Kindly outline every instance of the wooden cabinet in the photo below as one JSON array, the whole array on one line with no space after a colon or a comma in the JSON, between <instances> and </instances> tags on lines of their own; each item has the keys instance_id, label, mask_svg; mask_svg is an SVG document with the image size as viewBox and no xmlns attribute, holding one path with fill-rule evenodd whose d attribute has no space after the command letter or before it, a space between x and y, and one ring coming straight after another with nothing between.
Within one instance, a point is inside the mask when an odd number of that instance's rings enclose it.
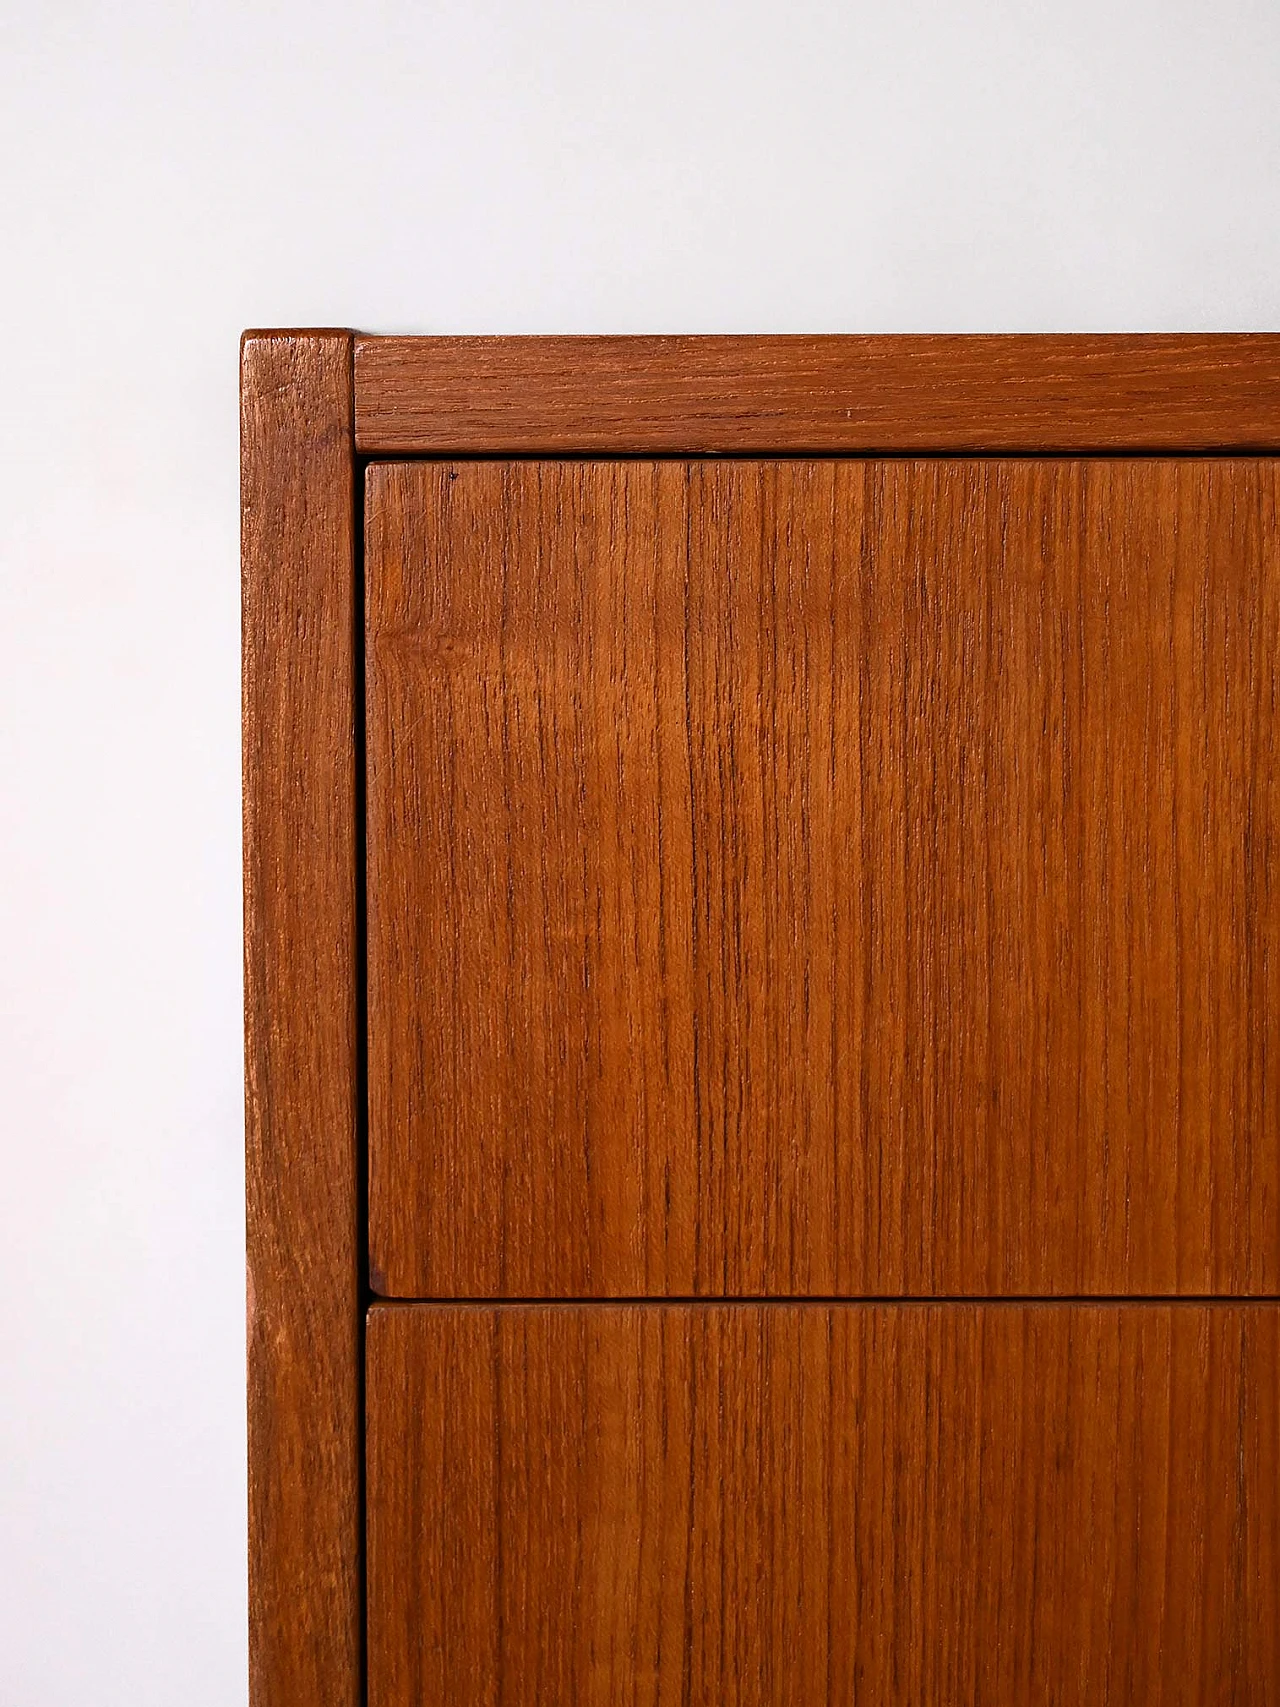
<instances>
[{"instance_id":1,"label":"wooden cabinet","mask_svg":"<svg viewBox=\"0 0 1280 1707\"><path fill-rule=\"evenodd\" d=\"M1280 1683L1280 758L1280 338L368 339L327 332L248 334L244 350L246 827L250 1323L251 1643L255 1707L532 1703L1267 1703Z\"/></svg>"}]
</instances>

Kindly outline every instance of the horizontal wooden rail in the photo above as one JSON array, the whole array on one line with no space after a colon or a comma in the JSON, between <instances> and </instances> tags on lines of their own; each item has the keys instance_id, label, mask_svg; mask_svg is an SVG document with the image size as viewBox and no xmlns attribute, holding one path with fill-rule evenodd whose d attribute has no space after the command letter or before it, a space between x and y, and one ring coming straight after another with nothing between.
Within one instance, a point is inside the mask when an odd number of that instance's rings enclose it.
<instances>
[{"instance_id":1,"label":"horizontal wooden rail","mask_svg":"<svg viewBox=\"0 0 1280 1707\"><path fill-rule=\"evenodd\" d=\"M356 450L367 455L727 454L1235 452L1280 450L1280 333L1186 335L490 337L359 337L355 346Z\"/></svg>"}]
</instances>

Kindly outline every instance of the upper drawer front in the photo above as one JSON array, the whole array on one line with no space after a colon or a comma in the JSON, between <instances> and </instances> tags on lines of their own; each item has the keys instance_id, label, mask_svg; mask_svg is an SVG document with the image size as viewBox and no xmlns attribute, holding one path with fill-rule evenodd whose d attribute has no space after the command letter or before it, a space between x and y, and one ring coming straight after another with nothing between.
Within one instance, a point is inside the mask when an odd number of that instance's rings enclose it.
<instances>
[{"instance_id":1,"label":"upper drawer front","mask_svg":"<svg viewBox=\"0 0 1280 1707\"><path fill-rule=\"evenodd\" d=\"M401 463L367 471L368 890L371 1257L376 1289L391 1296L1273 1292L1280 1290L1280 469L1269 459Z\"/></svg>"}]
</instances>

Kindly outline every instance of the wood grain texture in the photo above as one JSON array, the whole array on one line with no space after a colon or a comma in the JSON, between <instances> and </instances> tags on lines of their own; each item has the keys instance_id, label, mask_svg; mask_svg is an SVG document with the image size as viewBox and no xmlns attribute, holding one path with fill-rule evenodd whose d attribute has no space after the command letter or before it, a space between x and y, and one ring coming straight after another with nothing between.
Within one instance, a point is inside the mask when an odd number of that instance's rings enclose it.
<instances>
[{"instance_id":1,"label":"wood grain texture","mask_svg":"<svg viewBox=\"0 0 1280 1707\"><path fill-rule=\"evenodd\" d=\"M1274 1701L1280 1661L1280 1311L1274 1305L378 1306L371 1313L368 1339L370 1707L490 1706L791 1707L869 1702L892 1707L1259 1707Z\"/></svg>"},{"instance_id":2,"label":"wood grain texture","mask_svg":"<svg viewBox=\"0 0 1280 1707\"><path fill-rule=\"evenodd\" d=\"M368 454L588 453L647 454L940 451L1280 450L1280 335L1251 333L1206 335L615 337L361 337L355 346L357 448Z\"/></svg>"},{"instance_id":3,"label":"wood grain texture","mask_svg":"<svg viewBox=\"0 0 1280 1707\"><path fill-rule=\"evenodd\" d=\"M357 1229L355 661L356 546L350 337L349 333L247 333L242 349L242 445L246 1067L249 1437L250 1696L254 1707L351 1707L362 1699L359 1360L361 1313Z\"/></svg>"},{"instance_id":4,"label":"wood grain texture","mask_svg":"<svg viewBox=\"0 0 1280 1707\"><path fill-rule=\"evenodd\" d=\"M367 518L371 1224L374 1288L386 1296L1272 1294L1280 1289L1280 600L1277 463L1263 459L1005 461L373 464Z\"/></svg>"}]
</instances>

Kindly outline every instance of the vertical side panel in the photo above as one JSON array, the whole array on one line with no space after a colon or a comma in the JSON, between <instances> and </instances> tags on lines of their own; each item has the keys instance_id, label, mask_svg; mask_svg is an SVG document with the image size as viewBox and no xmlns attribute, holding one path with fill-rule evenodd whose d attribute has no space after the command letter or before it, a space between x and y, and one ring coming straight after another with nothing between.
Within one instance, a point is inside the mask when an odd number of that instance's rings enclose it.
<instances>
[{"instance_id":1,"label":"vertical side panel","mask_svg":"<svg viewBox=\"0 0 1280 1707\"><path fill-rule=\"evenodd\" d=\"M252 1707L354 1707L361 1695L359 1328L357 1109L356 569L351 335L345 332L247 334L242 349L242 481L250 1658Z\"/></svg>"}]
</instances>

